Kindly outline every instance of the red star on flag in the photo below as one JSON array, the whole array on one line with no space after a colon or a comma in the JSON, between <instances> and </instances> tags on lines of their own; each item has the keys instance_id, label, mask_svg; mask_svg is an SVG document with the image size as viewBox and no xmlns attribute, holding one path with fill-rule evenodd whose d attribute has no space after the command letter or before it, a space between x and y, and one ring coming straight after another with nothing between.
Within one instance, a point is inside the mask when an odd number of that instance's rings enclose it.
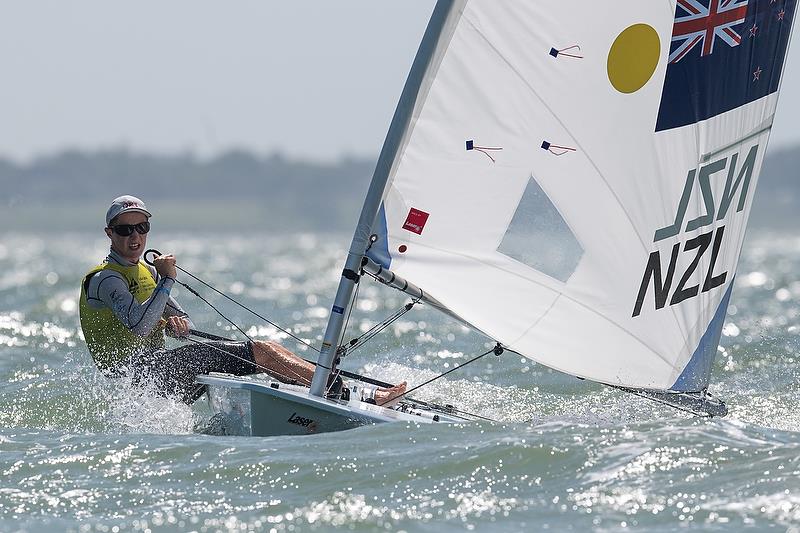
<instances>
[{"instance_id":1,"label":"red star on flag","mask_svg":"<svg viewBox=\"0 0 800 533\"><path fill-rule=\"evenodd\" d=\"M755 37L758 30L758 26L754 23L752 27L749 29L751 37Z\"/></svg>"},{"instance_id":2,"label":"red star on flag","mask_svg":"<svg viewBox=\"0 0 800 533\"><path fill-rule=\"evenodd\" d=\"M762 70L759 65L759 67L753 72L754 80L753 78L753 82L758 81L760 80L760 76L762 72Z\"/></svg>"}]
</instances>

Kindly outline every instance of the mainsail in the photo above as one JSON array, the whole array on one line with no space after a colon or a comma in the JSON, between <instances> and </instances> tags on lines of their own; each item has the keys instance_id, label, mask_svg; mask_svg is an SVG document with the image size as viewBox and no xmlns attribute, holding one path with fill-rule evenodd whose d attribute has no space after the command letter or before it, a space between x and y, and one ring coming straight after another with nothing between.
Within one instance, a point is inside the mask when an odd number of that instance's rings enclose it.
<instances>
[{"instance_id":1,"label":"mainsail","mask_svg":"<svg viewBox=\"0 0 800 533\"><path fill-rule=\"evenodd\" d=\"M353 243L366 243L365 230L379 235L368 256L420 288L452 313L504 345L544 365L579 377L626 388L689 392L706 390L731 294L748 217L775 111L796 0L710 0L579 2L556 0L443 0L438 3L394 119L375 174L371 196L384 192L375 224L359 228Z\"/></svg>"}]
</instances>

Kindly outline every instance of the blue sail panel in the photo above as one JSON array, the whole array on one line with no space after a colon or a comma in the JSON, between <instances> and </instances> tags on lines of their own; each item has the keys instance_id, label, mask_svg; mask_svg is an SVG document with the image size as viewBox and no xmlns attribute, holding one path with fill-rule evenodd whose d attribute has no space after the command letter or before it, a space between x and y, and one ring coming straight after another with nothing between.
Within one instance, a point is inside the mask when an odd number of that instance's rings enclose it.
<instances>
[{"instance_id":1,"label":"blue sail panel","mask_svg":"<svg viewBox=\"0 0 800 533\"><path fill-rule=\"evenodd\" d=\"M734 284L733 278L717 309L714 316L689 362L671 389L675 391L686 392L698 392L704 390L708 385L713 364L719 343L726 313Z\"/></svg>"},{"instance_id":2,"label":"blue sail panel","mask_svg":"<svg viewBox=\"0 0 800 533\"><path fill-rule=\"evenodd\" d=\"M367 251L366 255L371 259L384 268L389 269L391 265L391 257L388 246L388 233L385 208L382 202L373 227L374 234L377 235L377 239Z\"/></svg>"}]
</instances>

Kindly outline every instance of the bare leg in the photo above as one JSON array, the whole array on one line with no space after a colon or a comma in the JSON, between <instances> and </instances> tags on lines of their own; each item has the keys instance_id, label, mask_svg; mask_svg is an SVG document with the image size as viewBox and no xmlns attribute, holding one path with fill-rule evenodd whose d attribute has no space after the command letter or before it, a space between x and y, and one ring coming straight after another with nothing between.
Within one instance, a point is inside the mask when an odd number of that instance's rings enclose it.
<instances>
[{"instance_id":1,"label":"bare leg","mask_svg":"<svg viewBox=\"0 0 800 533\"><path fill-rule=\"evenodd\" d=\"M282 381L290 382L294 381L304 385L310 385L314 373L315 365L304 360L279 344L271 341L253 341L253 355L257 364ZM378 405L384 405L405 392L407 385L405 381L391 388L380 388L375 393L375 400Z\"/></svg>"},{"instance_id":2,"label":"bare leg","mask_svg":"<svg viewBox=\"0 0 800 533\"><path fill-rule=\"evenodd\" d=\"M297 356L277 343L270 341L253 341L253 353L256 363L260 366L267 369L269 373L273 374L283 381L295 381L304 385L310 385L314 370L314 365Z\"/></svg>"},{"instance_id":3,"label":"bare leg","mask_svg":"<svg viewBox=\"0 0 800 533\"><path fill-rule=\"evenodd\" d=\"M391 388L384 388L378 389L375 393L376 404L380 406L388 404L394 399L406 392L407 384L405 381Z\"/></svg>"}]
</instances>

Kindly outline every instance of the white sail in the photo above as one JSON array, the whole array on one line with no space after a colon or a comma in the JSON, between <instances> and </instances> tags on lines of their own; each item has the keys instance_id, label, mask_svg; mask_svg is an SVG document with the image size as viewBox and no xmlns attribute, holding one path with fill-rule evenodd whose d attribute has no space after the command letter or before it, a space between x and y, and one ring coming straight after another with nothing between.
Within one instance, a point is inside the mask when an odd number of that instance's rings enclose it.
<instances>
[{"instance_id":1,"label":"white sail","mask_svg":"<svg viewBox=\"0 0 800 533\"><path fill-rule=\"evenodd\" d=\"M419 54L425 57L424 69L412 74L382 154L375 179L388 179L374 232L379 236L369 256L430 294L457 315L496 340L538 362L573 375L613 385L661 390L702 391L707 385L733 283L750 208L777 103L780 79L796 0L716 0L565 2L561 0L441 0Z\"/></svg>"}]
</instances>

